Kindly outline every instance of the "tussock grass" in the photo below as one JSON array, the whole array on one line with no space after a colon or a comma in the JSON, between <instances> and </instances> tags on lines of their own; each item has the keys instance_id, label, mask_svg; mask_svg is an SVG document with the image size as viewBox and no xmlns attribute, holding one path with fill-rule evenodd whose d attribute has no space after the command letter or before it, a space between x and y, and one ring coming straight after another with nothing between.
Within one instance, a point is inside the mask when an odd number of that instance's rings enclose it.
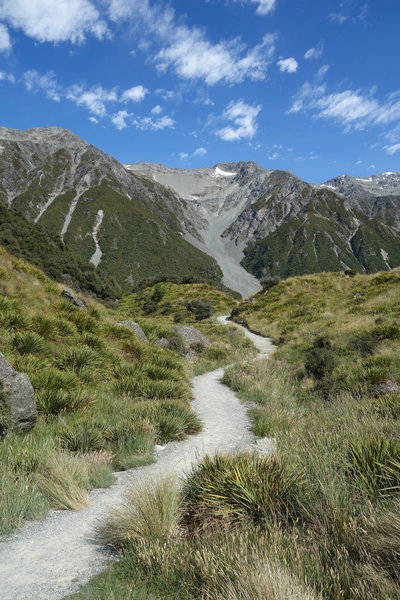
<instances>
[{"instance_id":1,"label":"tussock grass","mask_svg":"<svg viewBox=\"0 0 400 600\"><path fill-rule=\"evenodd\" d=\"M181 509L181 500L174 478L168 478L157 481L149 482L133 486L127 493L122 506L112 512L102 532L106 543L118 547L123 546L131 542L138 542L156 540L166 541L176 535Z\"/></svg>"},{"instance_id":2,"label":"tussock grass","mask_svg":"<svg viewBox=\"0 0 400 600\"><path fill-rule=\"evenodd\" d=\"M72 510L79 510L88 505L89 474L86 462L81 458L60 452L54 455L41 470L38 476L38 487L47 499L51 508L55 509Z\"/></svg>"}]
</instances>

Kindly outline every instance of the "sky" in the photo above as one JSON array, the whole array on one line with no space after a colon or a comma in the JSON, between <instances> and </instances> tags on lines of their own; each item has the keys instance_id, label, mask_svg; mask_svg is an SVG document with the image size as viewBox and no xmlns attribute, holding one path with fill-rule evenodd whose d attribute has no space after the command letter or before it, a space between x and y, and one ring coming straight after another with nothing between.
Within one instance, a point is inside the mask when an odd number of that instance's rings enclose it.
<instances>
[{"instance_id":1,"label":"sky","mask_svg":"<svg viewBox=\"0 0 400 600\"><path fill-rule=\"evenodd\" d=\"M223 162L254 161L265 168L289 170L308 182L322 182L343 173L363 177L379 172L400 171L400 0L121 0L0 0L0 125L16 129L50 126L64 127L124 163L145 161L183 168L197 168Z\"/></svg>"}]
</instances>

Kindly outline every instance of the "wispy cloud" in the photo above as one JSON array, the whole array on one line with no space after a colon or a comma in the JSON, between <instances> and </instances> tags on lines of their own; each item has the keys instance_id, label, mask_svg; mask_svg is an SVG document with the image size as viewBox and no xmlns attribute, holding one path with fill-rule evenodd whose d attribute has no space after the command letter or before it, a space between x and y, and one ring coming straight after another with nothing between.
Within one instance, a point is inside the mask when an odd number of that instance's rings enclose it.
<instances>
[{"instance_id":1,"label":"wispy cloud","mask_svg":"<svg viewBox=\"0 0 400 600\"><path fill-rule=\"evenodd\" d=\"M232 84L239 83L246 79L257 81L265 79L268 66L272 60L275 49L275 35L266 34L260 43L252 48L247 48L239 38L213 43L209 40L204 30L196 27L190 27L177 20L172 9L150 4L150 0L112 0L109 9L110 18L114 21L130 19L141 41L147 36L145 47L158 45L158 49L152 57L159 72L167 72L170 68L182 79L202 79L208 86L221 82Z\"/></svg>"},{"instance_id":2,"label":"wispy cloud","mask_svg":"<svg viewBox=\"0 0 400 600\"><path fill-rule=\"evenodd\" d=\"M82 43L89 34L101 39L108 34L108 28L106 22L100 18L99 12L93 3L88 0L0 0L0 19L7 22L11 28L23 30L24 34L41 42L58 42L69 41L73 43Z\"/></svg>"},{"instance_id":3,"label":"wispy cloud","mask_svg":"<svg viewBox=\"0 0 400 600\"><path fill-rule=\"evenodd\" d=\"M306 60L313 59L317 60L318 59L322 56L323 52L323 42L321 39L316 46L309 49L305 52L304 57Z\"/></svg>"},{"instance_id":4,"label":"wispy cloud","mask_svg":"<svg viewBox=\"0 0 400 600\"><path fill-rule=\"evenodd\" d=\"M310 113L317 118L332 120L343 126L345 132L363 129L370 125L385 125L400 121L400 92L390 94L383 103L374 97L373 90L366 92L348 89L340 92L328 93L326 83L321 83L321 75L313 83L308 82L304 83L293 100L292 105L288 112L290 114L301 112Z\"/></svg>"},{"instance_id":5,"label":"wispy cloud","mask_svg":"<svg viewBox=\"0 0 400 600\"><path fill-rule=\"evenodd\" d=\"M258 128L257 121L256 123L257 117L260 112L262 107L261 105L253 106L247 104L242 100L237 101L231 101L226 108L223 114L224 119L232 122L234 125L229 125L217 131L216 135L225 141L238 141L244 138L251 139L253 138Z\"/></svg>"},{"instance_id":6,"label":"wispy cloud","mask_svg":"<svg viewBox=\"0 0 400 600\"><path fill-rule=\"evenodd\" d=\"M111 121L116 128L120 131L128 127L127 118L134 116L125 110L122 110L115 114L111 119Z\"/></svg>"},{"instance_id":7,"label":"wispy cloud","mask_svg":"<svg viewBox=\"0 0 400 600\"><path fill-rule=\"evenodd\" d=\"M257 4L257 6L256 13L260 15L265 16L273 12L275 8L276 4L276 0L233 0L236 2Z\"/></svg>"},{"instance_id":8,"label":"wispy cloud","mask_svg":"<svg viewBox=\"0 0 400 600\"><path fill-rule=\"evenodd\" d=\"M396 143L398 144L388 145L390 146L385 146L384 149L389 155L393 155L400 150L400 143Z\"/></svg>"},{"instance_id":9,"label":"wispy cloud","mask_svg":"<svg viewBox=\"0 0 400 600\"><path fill-rule=\"evenodd\" d=\"M207 150L203 147L199 147L193 152L193 156L197 157L198 156L205 156L207 154Z\"/></svg>"},{"instance_id":10,"label":"wispy cloud","mask_svg":"<svg viewBox=\"0 0 400 600\"><path fill-rule=\"evenodd\" d=\"M298 67L298 62L292 57L285 59L280 59L277 63L281 72L294 73L297 71Z\"/></svg>"},{"instance_id":11,"label":"wispy cloud","mask_svg":"<svg viewBox=\"0 0 400 600\"><path fill-rule=\"evenodd\" d=\"M36 70L29 70L24 73L24 81L27 90L34 93L42 92L50 99L56 102L59 102L61 97L61 89L57 82L55 73L51 71L45 74L41 74Z\"/></svg>"}]
</instances>

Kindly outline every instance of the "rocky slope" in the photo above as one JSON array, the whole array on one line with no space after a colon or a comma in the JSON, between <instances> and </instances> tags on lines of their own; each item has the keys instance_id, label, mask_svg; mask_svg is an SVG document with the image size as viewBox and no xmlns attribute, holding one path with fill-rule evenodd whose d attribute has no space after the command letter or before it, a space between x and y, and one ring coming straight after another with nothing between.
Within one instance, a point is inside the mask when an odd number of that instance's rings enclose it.
<instances>
[{"instance_id":1,"label":"rocky slope","mask_svg":"<svg viewBox=\"0 0 400 600\"><path fill-rule=\"evenodd\" d=\"M127 168L167 186L184 200L184 211L189 221L195 224L201 240L219 263L232 288L241 279L248 291L255 291L252 281L239 270L238 263L258 278L267 273L283 277L313 272L351 268L363 273L400 265L400 203L396 195L382 196L387 192L400 195L400 174L386 174L363 180L343 176L322 185L312 185L304 182L290 172L265 170L253 163L221 163L212 168L189 170L172 169L159 165L140 163ZM200 247L198 241L187 235L187 239Z\"/></svg>"},{"instance_id":2,"label":"rocky slope","mask_svg":"<svg viewBox=\"0 0 400 600\"><path fill-rule=\"evenodd\" d=\"M41 128L22 131L0 128L0 200L32 222L36 223L61 236L62 240L85 260L91 262L106 274L113 276L127 289L139 280L149 276L172 275L180 277L196 275L211 279L219 279L221 274L216 262L184 240L180 232L183 215L180 201L164 187L130 172L116 160L80 139L69 131L58 128Z\"/></svg>"}]
</instances>

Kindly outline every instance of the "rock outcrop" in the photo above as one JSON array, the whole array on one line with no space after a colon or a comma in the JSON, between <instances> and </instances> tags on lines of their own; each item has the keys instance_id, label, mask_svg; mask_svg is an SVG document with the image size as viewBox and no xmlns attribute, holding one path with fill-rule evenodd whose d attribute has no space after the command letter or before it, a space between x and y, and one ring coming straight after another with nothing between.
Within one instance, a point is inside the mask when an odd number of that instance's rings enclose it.
<instances>
[{"instance_id":1,"label":"rock outcrop","mask_svg":"<svg viewBox=\"0 0 400 600\"><path fill-rule=\"evenodd\" d=\"M197 329L191 326L175 326L173 329L175 333L181 337L184 341L188 348L193 344L201 344L206 347L208 347L211 345L209 340Z\"/></svg>"},{"instance_id":2,"label":"rock outcrop","mask_svg":"<svg viewBox=\"0 0 400 600\"><path fill-rule=\"evenodd\" d=\"M86 310L87 308L85 302L77 297L72 291L66 288L62 291L61 295L67 299L73 304L82 310Z\"/></svg>"},{"instance_id":3,"label":"rock outcrop","mask_svg":"<svg viewBox=\"0 0 400 600\"><path fill-rule=\"evenodd\" d=\"M28 429L34 426L37 419L37 411L34 390L27 374L16 371L5 358L0 351L0 380L2 383L6 404L10 407L12 420L15 429L19 430Z\"/></svg>"},{"instance_id":4,"label":"rock outcrop","mask_svg":"<svg viewBox=\"0 0 400 600\"><path fill-rule=\"evenodd\" d=\"M148 340L144 332L138 323L129 320L125 320L117 323L120 326L125 327L135 332L137 337L144 343L148 343Z\"/></svg>"}]
</instances>

